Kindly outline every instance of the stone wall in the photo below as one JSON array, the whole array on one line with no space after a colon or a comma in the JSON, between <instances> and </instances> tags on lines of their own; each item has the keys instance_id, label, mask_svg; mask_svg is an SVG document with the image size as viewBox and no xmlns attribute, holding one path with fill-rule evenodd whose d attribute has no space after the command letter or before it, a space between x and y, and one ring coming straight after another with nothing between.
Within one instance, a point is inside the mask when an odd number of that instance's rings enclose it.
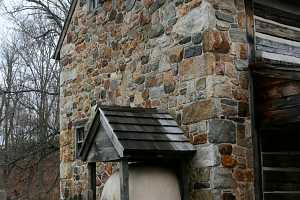
<instances>
[{"instance_id":1,"label":"stone wall","mask_svg":"<svg viewBox=\"0 0 300 200\"><path fill-rule=\"evenodd\" d=\"M178 122L198 151L187 174L191 175L191 195L193 200L200 199L208 200L213 199L254 199L251 134L248 101L247 47L246 42L244 0L137 0L132 8L133 0L106 0L102 6L95 11L89 12L85 1L81 0L78 4L61 52L61 62L63 69L61 76L61 111L60 115L61 145L61 199L69 199L83 197L86 183L86 166L74 158L74 122L88 118L92 107L98 103L104 104L149 107L157 107L170 112ZM112 164L100 165L99 176L96 182L100 189L112 170Z\"/></svg>"}]
</instances>

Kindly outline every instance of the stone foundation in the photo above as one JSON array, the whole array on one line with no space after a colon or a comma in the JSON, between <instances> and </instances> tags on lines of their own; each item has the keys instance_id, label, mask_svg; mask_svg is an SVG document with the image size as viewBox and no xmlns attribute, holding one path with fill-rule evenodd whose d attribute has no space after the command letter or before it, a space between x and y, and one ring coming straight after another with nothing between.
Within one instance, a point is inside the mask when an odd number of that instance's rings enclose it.
<instances>
[{"instance_id":1,"label":"stone foundation","mask_svg":"<svg viewBox=\"0 0 300 200\"><path fill-rule=\"evenodd\" d=\"M61 76L60 118L61 170L61 199L84 198L85 194L87 172L84 163L74 159L74 123L80 120L89 118L92 106L98 103L109 105L122 105L138 107L156 107L170 112L198 150L188 173L191 177L191 200L202 199L254 199L251 133L248 100L247 45L246 41L244 4L242 0L148 0L136 1L132 9L127 10L124 0L106 0L103 5L95 11L89 12L85 1L81 0L78 4L61 51L61 62L63 69ZM99 163L97 184L100 192L106 179L111 173L114 167L110 164L103 165Z\"/></svg>"}]
</instances>

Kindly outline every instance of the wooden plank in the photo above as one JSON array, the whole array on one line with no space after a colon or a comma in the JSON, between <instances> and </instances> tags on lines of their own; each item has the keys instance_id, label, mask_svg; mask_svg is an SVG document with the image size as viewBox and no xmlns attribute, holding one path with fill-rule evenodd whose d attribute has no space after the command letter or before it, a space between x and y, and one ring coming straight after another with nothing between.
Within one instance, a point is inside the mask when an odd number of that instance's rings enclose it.
<instances>
[{"instance_id":1,"label":"wooden plank","mask_svg":"<svg viewBox=\"0 0 300 200\"><path fill-rule=\"evenodd\" d=\"M274 153L276 154L263 154L263 166L266 167L281 167L285 168L290 167L296 167L300 168L300 155L283 155L278 154Z\"/></svg>"},{"instance_id":2,"label":"wooden plank","mask_svg":"<svg viewBox=\"0 0 300 200\"><path fill-rule=\"evenodd\" d=\"M129 172L128 161L126 159L122 159L120 162L119 174L120 178L120 200L129 200Z\"/></svg>"},{"instance_id":3,"label":"wooden plank","mask_svg":"<svg viewBox=\"0 0 300 200\"><path fill-rule=\"evenodd\" d=\"M279 110L287 109L296 106L300 106L300 94L296 95L294 95L281 98L276 99L272 99L264 102L264 103L259 106L259 110L262 112L270 111Z\"/></svg>"},{"instance_id":4,"label":"wooden plank","mask_svg":"<svg viewBox=\"0 0 300 200\"><path fill-rule=\"evenodd\" d=\"M294 192L290 192L284 191L286 192L265 192L264 195L264 200L296 200L300 199L300 191Z\"/></svg>"},{"instance_id":5,"label":"wooden plank","mask_svg":"<svg viewBox=\"0 0 300 200\"><path fill-rule=\"evenodd\" d=\"M284 70L268 68L269 67L260 68L256 67L253 71L254 75L257 75L272 78L284 79L293 80L300 80L300 72L289 70Z\"/></svg>"},{"instance_id":6,"label":"wooden plank","mask_svg":"<svg viewBox=\"0 0 300 200\"><path fill-rule=\"evenodd\" d=\"M179 175L180 183L181 199L184 200L188 200L190 199L189 190L189 176L187 174L189 169L188 168L188 164L187 166L188 161L183 159L180 163L180 170Z\"/></svg>"},{"instance_id":7,"label":"wooden plank","mask_svg":"<svg viewBox=\"0 0 300 200\"><path fill-rule=\"evenodd\" d=\"M253 147L253 152L254 160L253 158L254 170L254 174L256 178L254 183L255 187L254 186L255 194L255 199L259 200L263 199L262 192L262 181L260 152L261 151L260 146L260 138L257 131L256 126L256 122L255 92L254 93L255 85L254 78L252 70L255 65L256 57L255 41L255 37L254 14L254 9L253 0L244 0L245 5L246 19L246 28L248 47L248 54L249 86L250 97L249 101L250 105L251 127L251 131Z\"/></svg>"},{"instance_id":8,"label":"wooden plank","mask_svg":"<svg viewBox=\"0 0 300 200\"><path fill-rule=\"evenodd\" d=\"M92 163L88 163L88 200L96 200L96 163L94 162L90 162Z\"/></svg>"},{"instance_id":9,"label":"wooden plank","mask_svg":"<svg viewBox=\"0 0 300 200\"><path fill-rule=\"evenodd\" d=\"M110 124L118 123L123 124L132 124L145 125L149 125L166 126L172 126L177 127L178 125L176 121L172 119L158 119L148 118L130 117L125 117L111 116L107 116L107 118Z\"/></svg>"},{"instance_id":10,"label":"wooden plank","mask_svg":"<svg viewBox=\"0 0 300 200\"><path fill-rule=\"evenodd\" d=\"M115 149L118 153L120 158L124 157L123 156L123 153L124 149L122 145L119 141L110 125L104 114L101 109L98 109L98 113L99 111L101 125L102 125L108 137L111 141Z\"/></svg>"},{"instance_id":11,"label":"wooden plank","mask_svg":"<svg viewBox=\"0 0 300 200\"><path fill-rule=\"evenodd\" d=\"M267 38L263 38L262 35L258 37L256 37L256 49L259 51L274 53L284 55L291 56L295 57L300 58L300 47L285 43L277 42L279 40L272 40ZM300 43L298 44L299 46L300 44ZM256 35L258 35L257 33Z\"/></svg>"},{"instance_id":12,"label":"wooden plank","mask_svg":"<svg viewBox=\"0 0 300 200\"><path fill-rule=\"evenodd\" d=\"M93 141L97 133L98 129L100 125L99 114L99 112L96 112L94 116L93 122L92 123L89 129L88 134L87 134L82 147L79 153L79 156L81 160L86 161L86 159L88 155L88 153L93 143Z\"/></svg>"},{"instance_id":13,"label":"wooden plank","mask_svg":"<svg viewBox=\"0 0 300 200\"><path fill-rule=\"evenodd\" d=\"M255 22L256 31L262 33L270 35L277 37L279 37L300 42L300 32L298 29L290 28L288 27L290 26L285 26L281 24L274 22L265 20L262 18L257 18L256 17Z\"/></svg>"},{"instance_id":14,"label":"wooden plank","mask_svg":"<svg viewBox=\"0 0 300 200\"><path fill-rule=\"evenodd\" d=\"M279 79L277 80L265 78L264 79L260 79L261 83L257 83L256 87L257 91L265 91L263 92L258 92L257 95L256 100L260 99L264 101L260 102L263 103L267 100L279 99L296 95L300 95L300 81L286 80L281 80Z\"/></svg>"},{"instance_id":15,"label":"wooden plank","mask_svg":"<svg viewBox=\"0 0 300 200\"><path fill-rule=\"evenodd\" d=\"M284 131L284 127L281 132L259 132L262 136L262 142L261 140L262 146L262 152L286 152L299 152L300 150L299 141L300 137L298 133L300 129L295 129L294 131L291 129Z\"/></svg>"},{"instance_id":16,"label":"wooden plank","mask_svg":"<svg viewBox=\"0 0 300 200\"><path fill-rule=\"evenodd\" d=\"M257 50L256 53L256 57L257 61L262 62L260 61L264 62L266 60L272 60L272 62L277 62L288 63L293 64L299 66L300 64L300 58L298 58L294 56L285 55L278 53L274 53L270 52L262 51Z\"/></svg>"},{"instance_id":17,"label":"wooden plank","mask_svg":"<svg viewBox=\"0 0 300 200\"><path fill-rule=\"evenodd\" d=\"M289 60L287 62L282 60L277 60L266 58L259 57L261 58L257 58L256 61L255 68L263 68L265 67L274 69L283 70L298 71L299 73L300 69L300 64L294 63Z\"/></svg>"},{"instance_id":18,"label":"wooden plank","mask_svg":"<svg viewBox=\"0 0 300 200\"><path fill-rule=\"evenodd\" d=\"M110 116L128 117L134 117L145 118L162 119L174 119L168 114L163 114L147 113L138 113L126 112L110 111L103 111L103 112L107 117Z\"/></svg>"},{"instance_id":19,"label":"wooden plank","mask_svg":"<svg viewBox=\"0 0 300 200\"><path fill-rule=\"evenodd\" d=\"M133 125L115 124L110 124L113 130L117 132L136 132L153 133L157 133L176 134L183 134L183 131L178 127L169 127L157 126Z\"/></svg>"},{"instance_id":20,"label":"wooden plank","mask_svg":"<svg viewBox=\"0 0 300 200\"><path fill-rule=\"evenodd\" d=\"M136 107L118 106L100 106L100 109L103 110L104 113L106 113L106 111L126 112L135 113L147 113L152 114L150 113L159 114L169 114L165 111L163 111L156 108L148 108Z\"/></svg>"},{"instance_id":21,"label":"wooden plank","mask_svg":"<svg viewBox=\"0 0 300 200\"><path fill-rule=\"evenodd\" d=\"M138 140L149 141L160 141L177 142L189 142L189 141L184 135L178 134L159 134L153 133L155 134L150 133L132 132L129 133L125 132L116 132L115 130L115 132L117 136L120 140L126 140L124 139L131 140L135 140L140 141Z\"/></svg>"},{"instance_id":22,"label":"wooden plank","mask_svg":"<svg viewBox=\"0 0 300 200\"><path fill-rule=\"evenodd\" d=\"M176 153L176 151L191 151L191 152L195 151L193 147L194 146L187 142L165 142L159 141L155 142L149 141L142 141L124 140L120 140L126 151L130 150L134 150L138 151L142 150L153 151L162 151L160 152L167 151L175 151L172 153Z\"/></svg>"},{"instance_id":23,"label":"wooden plank","mask_svg":"<svg viewBox=\"0 0 300 200\"><path fill-rule=\"evenodd\" d=\"M264 183L264 190L267 191L300 191L300 172L296 172L290 171L292 172L282 171L263 171Z\"/></svg>"},{"instance_id":24,"label":"wooden plank","mask_svg":"<svg viewBox=\"0 0 300 200\"><path fill-rule=\"evenodd\" d=\"M300 122L300 106L295 105L297 106L286 108L287 109L268 111L262 113L262 124L282 124L291 123Z\"/></svg>"},{"instance_id":25,"label":"wooden plank","mask_svg":"<svg viewBox=\"0 0 300 200\"><path fill-rule=\"evenodd\" d=\"M295 12L291 12L291 10L283 10L283 7L281 6L276 6L274 0L272 5L272 3L267 4L262 1L259 2L255 1L254 6L254 11L255 15L274 21L291 26L300 27L300 23L299 20L300 16L296 9L296 11ZM295 7L296 8L299 6Z\"/></svg>"}]
</instances>

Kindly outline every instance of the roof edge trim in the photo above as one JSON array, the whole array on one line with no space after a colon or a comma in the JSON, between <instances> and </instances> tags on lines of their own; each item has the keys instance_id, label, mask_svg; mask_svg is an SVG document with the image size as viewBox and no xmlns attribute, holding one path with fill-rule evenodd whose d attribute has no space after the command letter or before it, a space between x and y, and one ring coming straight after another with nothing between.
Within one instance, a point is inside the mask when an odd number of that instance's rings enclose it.
<instances>
[{"instance_id":1,"label":"roof edge trim","mask_svg":"<svg viewBox=\"0 0 300 200\"><path fill-rule=\"evenodd\" d=\"M64 40L68 30L74 13L78 0L73 0L70 7L67 17L64 24L63 29L61 33L55 49L55 51L51 59L60 60L60 53L63 43Z\"/></svg>"}]
</instances>

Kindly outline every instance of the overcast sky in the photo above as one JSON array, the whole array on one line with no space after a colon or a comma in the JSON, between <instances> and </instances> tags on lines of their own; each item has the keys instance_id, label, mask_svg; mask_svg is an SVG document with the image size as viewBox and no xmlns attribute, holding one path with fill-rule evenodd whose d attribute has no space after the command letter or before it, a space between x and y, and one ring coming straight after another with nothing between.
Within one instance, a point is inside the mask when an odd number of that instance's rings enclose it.
<instances>
[{"instance_id":1,"label":"overcast sky","mask_svg":"<svg viewBox=\"0 0 300 200\"><path fill-rule=\"evenodd\" d=\"M8 21L7 16L4 15L3 8L2 9L1 4L3 4L4 3L9 6L10 5L11 5L13 1L9 0L3 0L3 1L2 3L1 0L0 1L1 2L0 6L0 42L4 40L5 40L9 39L10 35L9 34L9 28L12 27L11 23Z\"/></svg>"}]
</instances>

